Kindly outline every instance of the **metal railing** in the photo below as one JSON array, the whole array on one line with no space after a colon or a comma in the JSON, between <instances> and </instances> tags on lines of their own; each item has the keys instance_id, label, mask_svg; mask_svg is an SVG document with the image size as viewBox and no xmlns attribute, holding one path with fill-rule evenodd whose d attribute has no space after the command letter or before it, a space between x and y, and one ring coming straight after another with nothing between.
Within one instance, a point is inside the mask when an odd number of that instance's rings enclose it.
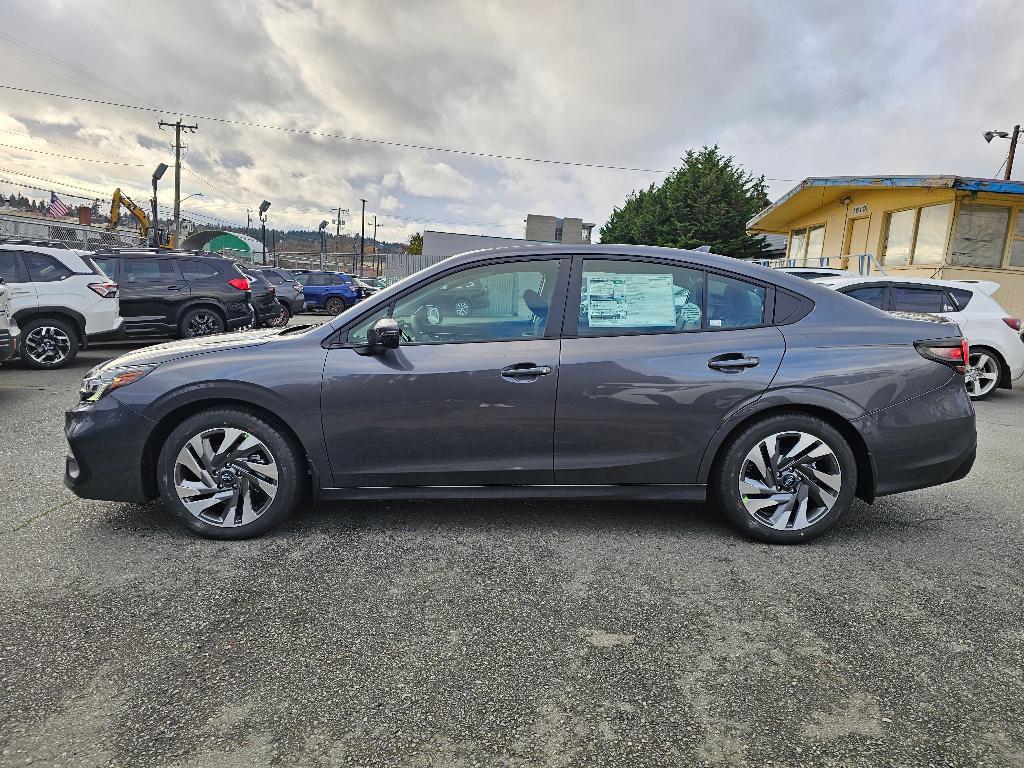
<instances>
[{"instance_id":1,"label":"metal railing","mask_svg":"<svg viewBox=\"0 0 1024 768\"><path fill-rule=\"evenodd\" d=\"M875 273L885 276L887 274L883 266L872 254L864 253L839 256L834 256L766 259L752 260L753 263L770 268L820 268L841 269L865 276Z\"/></svg>"},{"instance_id":2,"label":"metal railing","mask_svg":"<svg viewBox=\"0 0 1024 768\"><path fill-rule=\"evenodd\" d=\"M104 247L135 247L143 244L143 239L138 231L126 230L113 230L61 221L38 218L0 214L0 238L45 241L71 248L93 250Z\"/></svg>"}]
</instances>

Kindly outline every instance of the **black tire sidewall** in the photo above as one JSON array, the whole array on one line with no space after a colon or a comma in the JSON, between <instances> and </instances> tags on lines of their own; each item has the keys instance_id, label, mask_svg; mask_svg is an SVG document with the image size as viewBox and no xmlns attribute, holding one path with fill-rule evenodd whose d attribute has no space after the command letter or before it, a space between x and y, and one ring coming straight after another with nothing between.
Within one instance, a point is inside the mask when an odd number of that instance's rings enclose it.
<instances>
[{"instance_id":1,"label":"black tire sidewall","mask_svg":"<svg viewBox=\"0 0 1024 768\"><path fill-rule=\"evenodd\" d=\"M276 526L290 515L302 496L305 476L300 451L283 431L256 415L242 409L224 408L202 412L186 419L170 433L161 448L157 463L157 481L161 497L165 505L184 526L204 537L218 539L246 539L261 535ZM180 450L188 440L204 430L227 426L242 429L252 433L267 446L277 463L279 475L277 494L272 504L256 521L244 526L222 528L197 519L183 505L175 492L173 478L174 462Z\"/></svg>"},{"instance_id":2,"label":"black tire sidewall","mask_svg":"<svg viewBox=\"0 0 1024 768\"><path fill-rule=\"evenodd\" d=\"M808 542L822 535L837 523L850 506L855 496L857 483L857 468L855 456L845 438L832 426L820 418L806 414L791 413L768 417L744 428L727 443L721 460L715 467L716 476L712 479L715 499L726 517L745 536L762 542L791 544ZM751 448L767 436L784 431L802 431L822 439L834 452L839 462L842 473L842 486L836 502L824 518L803 530L782 531L770 528L755 521L743 506L738 487L739 467Z\"/></svg>"},{"instance_id":3,"label":"black tire sidewall","mask_svg":"<svg viewBox=\"0 0 1024 768\"><path fill-rule=\"evenodd\" d=\"M20 356L23 363L29 367L42 370L54 370L62 368L74 361L77 356L81 342L78 331L69 321L55 318L35 318L25 322L21 329L21 349ZM58 327L66 333L71 342L69 354L58 362L50 364L37 362L29 356L26 341L30 333L35 329L42 326L49 326Z\"/></svg>"},{"instance_id":4,"label":"black tire sidewall","mask_svg":"<svg viewBox=\"0 0 1024 768\"><path fill-rule=\"evenodd\" d=\"M179 324L179 336L182 338L201 338L219 333L224 333L227 327L225 319L219 311L202 307L197 307L186 311ZM188 330L189 323L193 316L199 313L208 313L215 317L220 324L220 329L210 334L205 334L201 336L190 336Z\"/></svg>"}]
</instances>

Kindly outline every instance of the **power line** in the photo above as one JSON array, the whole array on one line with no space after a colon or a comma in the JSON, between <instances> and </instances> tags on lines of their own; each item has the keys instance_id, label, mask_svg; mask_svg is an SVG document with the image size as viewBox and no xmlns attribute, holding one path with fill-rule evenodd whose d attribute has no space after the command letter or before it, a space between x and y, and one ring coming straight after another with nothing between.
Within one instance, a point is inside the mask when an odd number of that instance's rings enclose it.
<instances>
[{"instance_id":1,"label":"power line","mask_svg":"<svg viewBox=\"0 0 1024 768\"><path fill-rule=\"evenodd\" d=\"M117 161L78 157L50 152L43 150L0 143L0 147L46 155L54 157L85 162L89 162L130 167L146 167L146 164L140 163L129 163Z\"/></svg>"},{"instance_id":2,"label":"power line","mask_svg":"<svg viewBox=\"0 0 1024 768\"><path fill-rule=\"evenodd\" d=\"M417 144L390 140L359 137L300 128L286 127L194 113L178 112L159 108L112 102L104 100L37 90L4 84L0 84L0 88L10 91L132 110L176 115L194 119L201 119L224 124L263 129L295 134L380 145L445 153L484 158L564 166L658 174L668 173L669 171L604 164L530 157Z\"/></svg>"}]
</instances>

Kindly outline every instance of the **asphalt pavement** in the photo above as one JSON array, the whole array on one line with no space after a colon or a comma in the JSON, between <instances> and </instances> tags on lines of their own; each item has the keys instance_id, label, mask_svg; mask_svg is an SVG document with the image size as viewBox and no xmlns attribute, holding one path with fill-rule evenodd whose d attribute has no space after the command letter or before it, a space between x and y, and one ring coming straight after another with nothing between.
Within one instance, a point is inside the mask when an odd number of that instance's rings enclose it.
<instances>
[{"instance_id":1,"label":"asphalt pavement","mask_svg":"<svg viewBox=\"0 0 1024 768\"><path fill-rule=\"evenodd\" d=\"M79 500L63 488L63 411L74 403L79 379L89 367L129 347L92 347L67 371L37 372L6 364L0 374L0 765L93 766L664 766L997 766L1024 765L1024 482L1024 392L1000 393L978 406L980 448L974 471L964 481L858 505L825 539L802 547L773 547L739 539L713 509L672 503L462 502L352 503L306 508L281 529L259 540L233 543L200 540L174 523L159 502L144 506Z\"/></svg>"}]
</instances>

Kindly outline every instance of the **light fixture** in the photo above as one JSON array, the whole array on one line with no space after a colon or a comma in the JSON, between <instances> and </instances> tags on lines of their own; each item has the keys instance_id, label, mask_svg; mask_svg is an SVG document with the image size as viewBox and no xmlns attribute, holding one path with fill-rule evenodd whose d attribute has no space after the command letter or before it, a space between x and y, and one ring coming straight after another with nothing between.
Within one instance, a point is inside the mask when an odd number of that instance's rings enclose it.
<instances>
[{"instance_id":1,"label":"light fixture","mask_svg":"<svg viewBox=\"0 0 1024 768\"><path fill-rule=\"evenodd\" d=\"M848 195L839 199L839 203L844 206L849 206L852 201L852 197Z\"/></svg>"},{"instance_id":2,"label":"light fixture","mask_svg":"<svg viewBox=\"0 0 1024 768\"><path fill-rule=\"evenodd\" d=\"M271 207L271 203L267 200L263 200L259 207L258 211L260 215L265 214L267 210Z\"/></svg>"},{"instance_id":3,"label":"light fixture","mask_svg":"<svg viewBox=\"0 0 1024 768\"><path fill-rule=\"evenodd\" d=\"M168 168L167 164L160 163L156 168L153 174L153 181L155 182L160 180Z\"/></svg>"},{"instance_id":4,"label":"light fixture","mask_svg":"<svg viewBox=\"0 0 1024 768\"><path fill-rule=\"evenodd\" d=\"M323 220L320 224L319 226L319 230L322 231L327 227L329 223L327 220Z\"/></svg>"},{"instance_id":5,"label":"light fixture","mask_svg":"<svg viewBox=\"0 0 1024 768\"><path fill-rule=\"evenodd\" d=\"M983 132L983 136L987 143L991 142L993 138L997 137L1002 138L1009 138L1010 134L1005 131L994 130L996 131L987 131Z\"/></svg>"}]
</instances>

